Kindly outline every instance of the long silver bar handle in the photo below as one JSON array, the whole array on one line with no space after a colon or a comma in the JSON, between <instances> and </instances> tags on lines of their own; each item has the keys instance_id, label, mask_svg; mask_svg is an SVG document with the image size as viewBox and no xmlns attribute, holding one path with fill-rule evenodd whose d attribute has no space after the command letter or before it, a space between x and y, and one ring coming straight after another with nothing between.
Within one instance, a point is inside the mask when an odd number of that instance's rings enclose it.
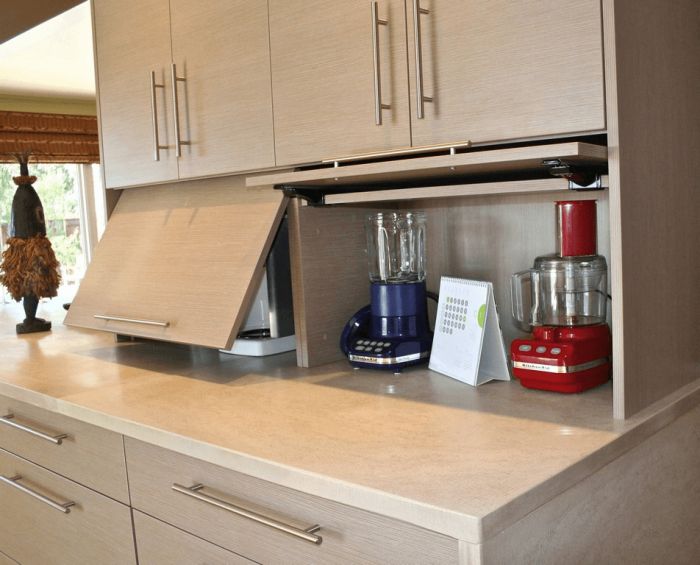
<instances>
[{"instance_id":1,"label":"long silver bar handle","mask_svg":"<svg viewBox=\"0 0 700 565\"><path fill-rule=\"evenodd\" d=\"M160 161L160 150L169 148L167 145L161 145L159 140L158 121L156 90L158 88L164 88L164 84L156 84L155 71L150 71L150 82L151 102L152 118L154 161Z\"/></svg>"},{"instance_id":2,"label":"long silver bar handle","mask_svg":"<svg viewBox=\"0 0 700 565\"><path fill-rule=\"evenodd\" d=\"M420 16L430 14L429 10L420 7L420 0L413 0L415 58L416 76L416 81L417 119L424 119L424 102L433 102L433 98L424 95L423 73L422 54L422 44Z\"/></svg>"},{"instance_id":3,"label":"long silver bar handle","mask_svg":"<svg viewBox=\"0 0 700 565\"><path fill-rule=\"evenodd\" d=\"M171 67L172 89L175 135L175 142L176 156L181 158L181 145L190 145L190 142L181 140L180 133L179 102L177 82L186 82L186 78L177 76L176 64L172 62Z\"/></svg>"},{"instance_id":4,"label":"long silver bar handle","mask_svg":"<svg viewBox=\"0 0 700 565\"><path fill-rule=\"evenodd\" d=\"M92 317L99 319L110 321L115 321L133 323L145 325L150 325L164 327L168 327L171 322L164 321L136 319L121 317L105 315L98 315L96 314Z\"/></svg>"},{"instance_id":5,"label":"long silver bar handle","mask_svg":"<svg viewBox=\"0 0 700 565\"><path fill-rule=\"evenodd\" d=\"M205 485L198 484L188 487L175 483L172 486L172 490L214 506L245 518L291 535L308 542L318 545L322 544L322 537L314 534L322 528L317 524L304 529L297 528L274 519L230 503L221 500L201 492Z\"/></svg>"},{"instance_id":6,"label":"long silver bar handle","mask_svg":"<svg viewBox=\"0 0 700 565\"><path fill-rule=\"evenodd\" d=\"M54 435L50 435L18 422L14 420L15 416L12 412L4 416L0 417L0 423L4 424L27 433L56 445L61 445L64 439L68 438L69 434L62 433Z\"/></svg>"},{"instance_id":7,"label":"long silver bar handle","mask_svg":"<svg viewBox=\"0 0 700 565\"><path fill-rule=\"evenodd\" d=\"M374 75L375 118L375 125L382 125L382 110L391 108L390 105L382 103L381 83L381 65L379 48L378 25L388 25L388 20L379 19L378 14L378 3L374 0L371 4L372 35L373 49Z\"/></svg>"},{"instance_id":8,"label":"long silver bar handle","mask_svg":"<svg viewBox=\"0 0 700 565\"><path fill-rule=\"evenodd\" d=\"M70 513L70 508L77 504L73 501L63 503L57 502L19 483L22 478L22 475L16 475L12 477L7 477L0 475L0 482L1 482L26 494L65 514Z\"/></svg>"}]
</instances>

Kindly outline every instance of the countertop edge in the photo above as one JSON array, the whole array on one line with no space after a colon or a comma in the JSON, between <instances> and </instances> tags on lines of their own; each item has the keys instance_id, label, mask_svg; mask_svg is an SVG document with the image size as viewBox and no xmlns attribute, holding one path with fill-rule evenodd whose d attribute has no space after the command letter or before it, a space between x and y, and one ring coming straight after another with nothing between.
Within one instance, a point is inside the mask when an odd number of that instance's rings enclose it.
<instances>
[{"instance_id":1,"label":"countertop edge","mask_svg":"<svg viewBox=\"0 0 700 565\"><path fill-rule=\"evenodd\" d=\"M638 413L626 422L633 426L609 443L547 480L489 513L481 517L481 540L486 540L496 535L522 519L542 506L613 462L700 404L700 379L697 379Z\"/></svg>"},{"instance_id":2,"label":"countertop edge","mask_svg":"<svg viewBox=\"0 0 700 565\"><path fill-rule=\"evenodd\" d=\"M532 512L623 455L700 403L700 379L656 403L628 421L632 427L604 446L547 480L483 516L475 516L445 509L378 490L257 457L91 409L75 403L15 385L0 382L0 393L10 398L41 408L142 441L289 488L364 510L413 524L468 543L481 543L522 519Z\"/></svg>"},{"instance_id":3,"label":"countertop edge","mask_svg":"<svg viewBox=\"0 0 700 565\"><path fill-rule=\"evenodd\" d=\"M228 469L245 474L292 489L409 523L441 534L473 543L480 543L480 518L430 505L365 486L359 485L257 457L195 439L84 407L73 402L0 381L0 395L22 402L114 432Z\"/></svg>"}]
</instances>

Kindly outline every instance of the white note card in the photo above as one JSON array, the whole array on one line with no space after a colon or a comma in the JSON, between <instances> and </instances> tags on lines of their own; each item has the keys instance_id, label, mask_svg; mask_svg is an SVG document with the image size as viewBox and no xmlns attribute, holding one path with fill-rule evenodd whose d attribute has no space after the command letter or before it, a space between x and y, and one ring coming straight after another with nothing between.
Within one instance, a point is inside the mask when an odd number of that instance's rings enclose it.
<instances>
[{"instance_id":1,"label":"white note card","mask_svg":"<svg viewBox=\"0 0 700 565\"><path fill-rule=\"evenodd\" d=\"M474 386L493 380L510 380L507 358L495 304L492 283L447 277L442 276L441 280L435 330L430 359L429 368L438 372Z\"/></svg>"}]
</instances>

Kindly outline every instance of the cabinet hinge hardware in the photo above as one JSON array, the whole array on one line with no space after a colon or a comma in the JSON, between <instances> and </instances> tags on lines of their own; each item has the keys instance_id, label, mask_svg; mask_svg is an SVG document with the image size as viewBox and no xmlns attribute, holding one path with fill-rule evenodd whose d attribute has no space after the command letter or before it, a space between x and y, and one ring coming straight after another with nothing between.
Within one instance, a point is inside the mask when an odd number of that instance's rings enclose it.
<instances>
[{"instance_id":1,"label":"cabinet hinge hardware","mask_svg":"<svg viewBox=\"0 0 700 565\"><path fill-rule=\"evenodd\" d=\"M318 188L299 186L284 184L274 185L274 188L283 191L284 195L290 198L299 198L305 200L311 205L324 205L325 193Z\"/></svg>"},{"instance_id":2,"label":"cabinet hinge hardware","mask_svg":"<svg viewBox=\"0 0 700 565\"><path fill-rule=\"evenodd\" d=\"M550 159L542 161L543 166L547 167L550 174L553 176L567 179L569 190L579 191L600 190L604 189L601 173L597 171L583 168L572 165L560 159Z\"/></svg>"}]
</instances>

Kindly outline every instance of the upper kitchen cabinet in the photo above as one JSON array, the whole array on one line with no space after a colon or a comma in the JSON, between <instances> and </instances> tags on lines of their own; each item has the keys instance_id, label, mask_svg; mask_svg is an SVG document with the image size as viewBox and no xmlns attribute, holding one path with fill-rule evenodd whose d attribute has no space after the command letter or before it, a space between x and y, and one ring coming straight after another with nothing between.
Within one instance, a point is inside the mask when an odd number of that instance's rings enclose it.
<instances>
[{"instance_id":1,"label":"upper kitchen cabinet","mask_svg":"<svg viewBox=\"0 0 700 565\"><path fill-rule=\"evenodd\" d=\"M118 2L107 0L93 0L93 14L99 109L99 121L104 174L107 187L118 187L178 179L178 166L173 148L172 105L169 65L171 59L170 38L170 23L168 2L163 0L126 0Z\"/></svg>"},{"instance_id":2,"label":"upper kitchen cabinet","mask_svg":"<svg viewBox=\"0 0 700 565\"><path fill-rule=\"evenodd\" d=\"M463 141L488 142L602 131L606 126L605 117L601 9L599 0L543 0L514 2L510 0L407 0L412 143L417 146Z\"/></svg>"},{"instance_id":3,"label":"upper kitchen cabinet","mask_svg":"<svg viewBox=\"0 0 700 565\"><path fill-rule=\"evenodd\" d=\"M126 0L118 3L107 0L93 0L99 107L103 156L106 186L114 188L225 174L274 166L274 152L267 3L218 0L194 3L183 0Z\"/></svg>"},{"instance_id":4,"label":"upper kitchen cabinet","mask_svg":"<svg viewBox=\"0 0 700 565\"><path fill-rule=\"evenodd\" d=\"M341 2L333 0L269 0L271 55L277 165L311 162L339 156L378 151L410 145L410 127L406 59L406 33L405 6L403 0L349 0Z\"/></svg>"}]
</instances>

